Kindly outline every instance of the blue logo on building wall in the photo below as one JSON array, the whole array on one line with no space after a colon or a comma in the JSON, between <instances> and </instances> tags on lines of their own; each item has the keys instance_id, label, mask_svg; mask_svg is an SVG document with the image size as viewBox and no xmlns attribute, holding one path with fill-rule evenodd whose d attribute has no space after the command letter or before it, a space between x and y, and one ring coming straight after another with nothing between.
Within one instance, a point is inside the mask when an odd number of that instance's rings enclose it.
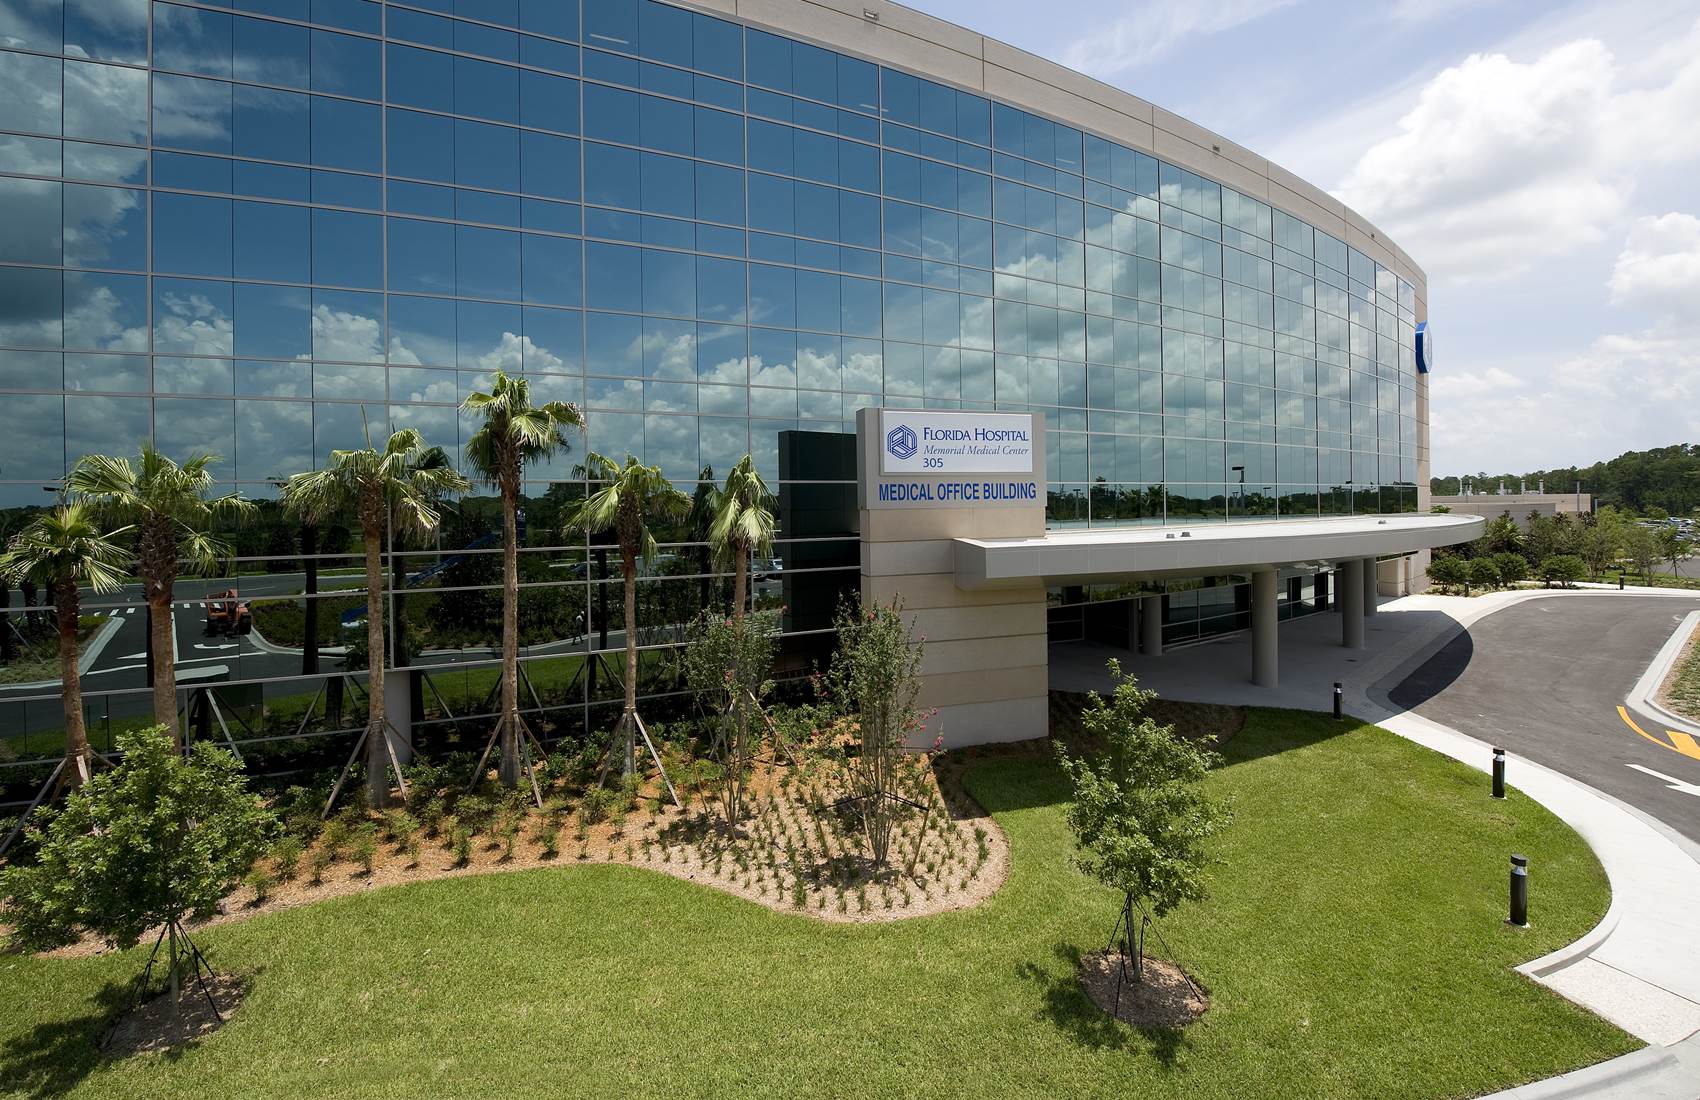
<instances>
[{"instance_id":1,"label":"blue logo on building wall","mask_svg":"<svg viewBox=\"0 0 1700 1100\"><path fill-rule=\"evenodd\" d=\"M907 460L917 454L918 444L916 433L906 425L899 425L887 433L886 444L888 452L900 460Z\"/></svg>"},{"instance_id":2,"label":"blue logo on building wall","mask_svg":"<svg viewBox=\"0 0 1700 1100\"><path fill-rule=\"evenodd\" d=\"M1415 334L1416 342L1416 364L1420 373L1426 374L1430 372L1434 363L1434 332L1428 321L1418 323Z\"/></svg>"}]
</instances>

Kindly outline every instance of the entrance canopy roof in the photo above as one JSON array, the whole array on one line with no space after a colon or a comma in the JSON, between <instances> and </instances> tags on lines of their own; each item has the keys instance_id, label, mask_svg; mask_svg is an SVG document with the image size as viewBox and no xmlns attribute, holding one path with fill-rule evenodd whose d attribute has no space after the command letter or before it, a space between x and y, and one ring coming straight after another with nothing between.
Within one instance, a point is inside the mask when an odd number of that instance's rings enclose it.
<instances>
[{"instance_id":1,"label":"entrance canopy roof","mask_svg":"<svg viewBox=\"0 0 1700 1100\"><path fill-rule=\"evenodd\" d=\"M1440 513L1139 527L1052 530L1043 537L1000 539L955 538L955 580L958 588L977 589L1030 584L1037 579L1051 585L1096 583L1132 579L1157 579L1258 571L1289 567L1319 567L1346 559L1387 556L1467 542L1482 535L1486 520L1477 516Z\"/></svg>"}]
</instances>

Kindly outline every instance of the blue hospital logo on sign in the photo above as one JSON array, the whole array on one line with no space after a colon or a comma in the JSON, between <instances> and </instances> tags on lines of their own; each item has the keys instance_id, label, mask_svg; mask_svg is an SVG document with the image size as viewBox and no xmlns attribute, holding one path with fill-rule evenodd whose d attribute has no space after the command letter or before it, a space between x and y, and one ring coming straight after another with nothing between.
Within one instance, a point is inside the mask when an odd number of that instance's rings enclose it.
<instances>
[{"instance_id":1,"label":"blue hospital logo on sign","mask_svg":"<svg viewBox=\"0 0 1700 1100\"><path fill-rule=\"evenodd\" d=\"M886 448L891 455L902 460L913 458L918 449L918 439L915 431L906 425L900 424L889 431L886 436Z\"/></svg>"}]
</instances>

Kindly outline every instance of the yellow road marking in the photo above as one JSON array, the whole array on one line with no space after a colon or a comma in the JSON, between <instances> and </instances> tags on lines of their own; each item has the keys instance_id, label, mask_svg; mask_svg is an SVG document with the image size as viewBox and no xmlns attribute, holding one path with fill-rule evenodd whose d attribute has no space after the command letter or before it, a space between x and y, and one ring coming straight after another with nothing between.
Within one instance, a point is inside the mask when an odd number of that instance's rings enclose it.
<instances>
[{"instance_id":1,"label":"yellow road marking","mask_svg":"<svg viewBox=\"0 0 1700 1100\"><path fill-rule=\"evenodd\" d=\"M1618 705L1617 711L1624 722L1639 735L1657 745L1696 759L1700 759L1700 744L1690 735L1685 732L1666 730L1671 739L1669 743L1643 730L1631 717L1624 706Z\"/></svg>"}]
</instances>

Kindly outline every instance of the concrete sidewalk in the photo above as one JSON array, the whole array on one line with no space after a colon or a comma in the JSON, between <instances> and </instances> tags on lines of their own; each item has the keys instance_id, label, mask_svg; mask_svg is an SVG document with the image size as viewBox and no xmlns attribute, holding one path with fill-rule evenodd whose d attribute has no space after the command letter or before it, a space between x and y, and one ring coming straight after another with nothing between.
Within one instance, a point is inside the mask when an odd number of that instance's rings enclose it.
<instances>
[{"instance_id":1,"label":"concrete sidewalk","mask_svg":"<svg viewBox=\"0 0 1700 1100\"><path fill-rule=\"evenodd\" d=\"M1575 943L1517 969L1652 1044L1648 1050L1508 1093L1518 1098L1607 1095L1642 1100L1700 1094L1700 849L1657 821L1616 799L1549 769L1519 758L1513 761L1511 783L1574 827L1597 853L1613 888L1610 909L1597 927ZM1148 688L1169 699L1330 710L1334 682L1341 682L1346 711L1486 772L1492 760L1489 744L1396 707L1386 693L1469 625L1511 604L1538 599L1591 599L1594 592L1530 590L1467 598L1424 595L1385 601L1367 622L1365 650L1342 648L1338 613L1317 614L1281 625L1278 688L1259 688L1250 683L1251 643L1244 633L1146 658L1107 646L1079 643L1051 646L1051 687L1056 690L1087 690L1106 686L1105 659L1114 656ZM1641 589L1641 597L1694 596L1690 590Z\"/></svg>"}]
</instances>

